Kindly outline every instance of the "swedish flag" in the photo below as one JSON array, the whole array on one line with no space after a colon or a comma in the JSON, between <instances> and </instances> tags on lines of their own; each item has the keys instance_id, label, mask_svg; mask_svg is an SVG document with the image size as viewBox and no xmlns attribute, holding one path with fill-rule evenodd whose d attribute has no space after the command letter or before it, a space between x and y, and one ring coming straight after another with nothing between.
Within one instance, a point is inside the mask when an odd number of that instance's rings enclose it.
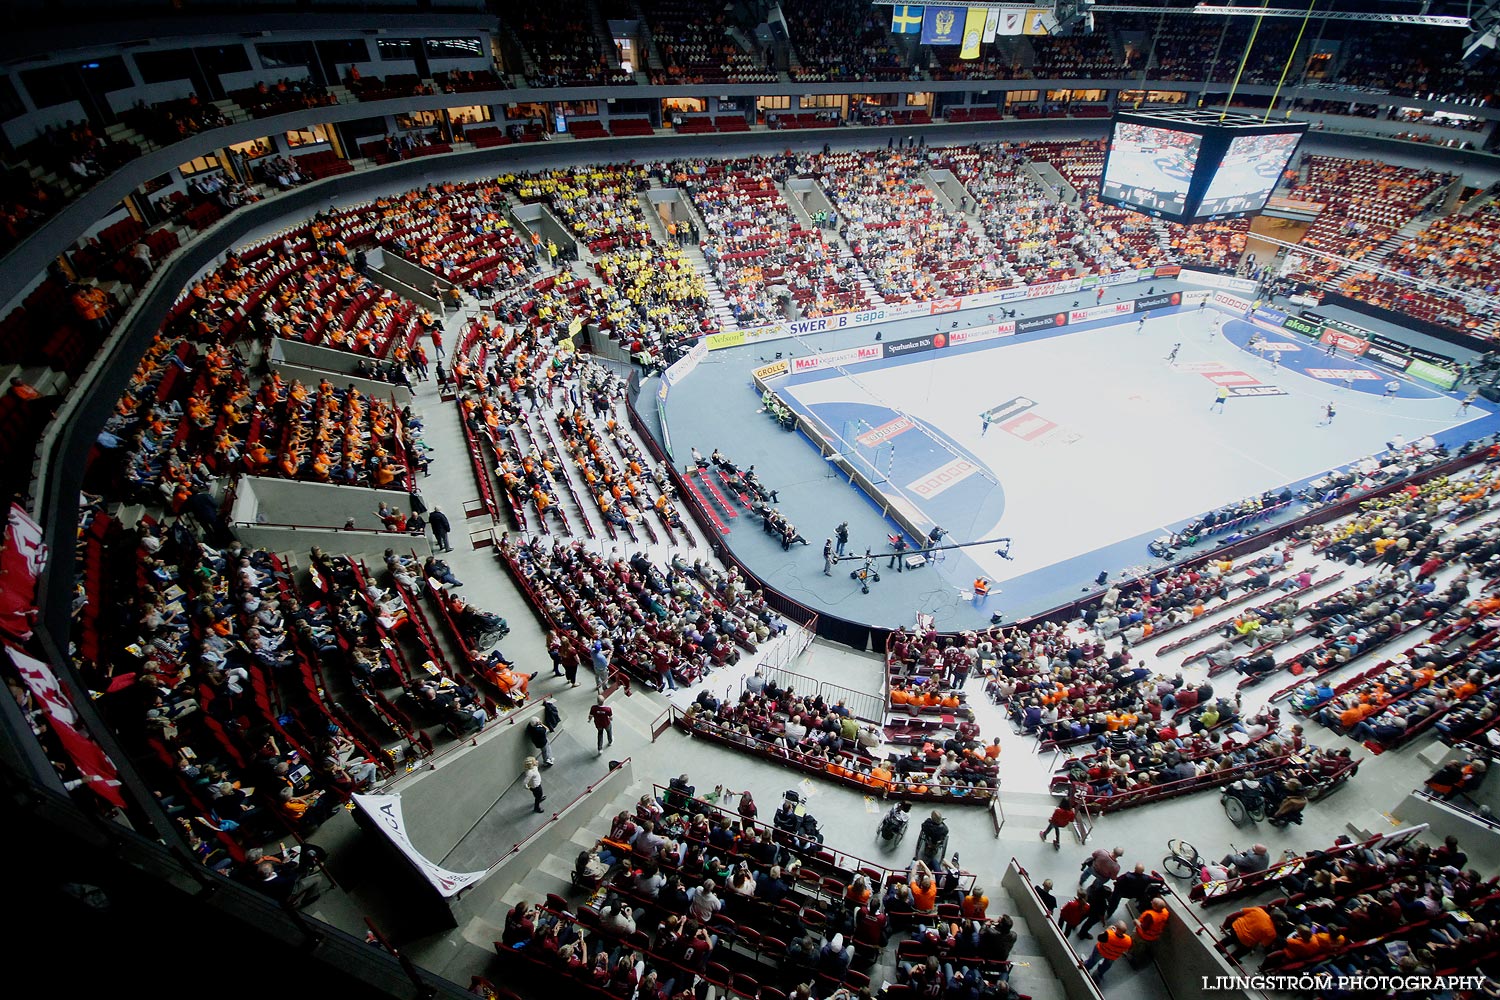
<instances>
[{"instance_id":1,"label":"swedish flag","mask_svg":"<svg viewBox=\"0 0 1500 1000\"><path fill-rule=\"evenodd\" d=\"M897 34L920 33L923 21L923 6L917 5L892 5L891 31Z\"/></svg>"}]
</instances>

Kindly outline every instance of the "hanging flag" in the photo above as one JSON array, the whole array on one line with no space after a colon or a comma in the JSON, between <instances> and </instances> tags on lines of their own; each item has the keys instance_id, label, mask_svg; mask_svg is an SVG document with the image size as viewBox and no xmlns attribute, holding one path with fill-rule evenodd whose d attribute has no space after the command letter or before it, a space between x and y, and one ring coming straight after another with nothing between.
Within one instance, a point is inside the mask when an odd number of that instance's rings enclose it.
<instances>
[{"instance_id":1,"label":"hanging flag","mask_svg":"<svg viewBox=\"0 0 1500 1000\"><path fill-rule=\"evenodd\" d=\"M1022 11L1006 10L1008 11L999 11L996 33L1000 35L1019 35L1023 33L1026 12Z\"/></svg>"},{"instance_id":2,"label":"hanging flag","mask_svg":"<svg viewBox=\"0 0 1500 1000\"><path fill-rule=\"evenodd\" d=\"M893 5L891 31L896 34L915 34L920 33L923 21L923 6L917 5Z\"/></svg>"},{"instance_id":3,"label":"hanging flag","mask_svg":"<svg viewBox=\"0 0 1500 1000\"><path fill-rule=\"evenodd\" d=\"M991 7L986 9L985 25L982 39L984 43L993 43L997 34L1000 18L1000 9Z\"/></svg>"},{"instance_id":4,"label":"hanging flag","mask_svg":"<svg viewBox=\"0 0 1500 1000\"><path fill-rule=\"evenodd\" d=\"M986 18L986 12L984 8L968 8L966 15L962 38L962 47L958 58L964 60L974 60L980 57L982 35Z\"/></svg>"},{"instance_id":5,"label":"hanging flag","mask_svg":"<svg viewBox=\"0 0 1500 1000\"><path fill-rule=\"evenodd\" d=\"M956 7L942 7L929 5L924 7L921 43L929 45L961 45L964 8Z\"/></svg>"},{"instance_id":6,"label":"hanging flag","mask_svg":"<svg viewBox=\"0 0 1500 1000\"><path fill-rule=\"evenodd\" d=\"M1053 11L1049 9L1024 11L1025 19L1024 34L1038 36L1055 34L1058 26L1058 21Z\"/></svg>"}]
</instances>

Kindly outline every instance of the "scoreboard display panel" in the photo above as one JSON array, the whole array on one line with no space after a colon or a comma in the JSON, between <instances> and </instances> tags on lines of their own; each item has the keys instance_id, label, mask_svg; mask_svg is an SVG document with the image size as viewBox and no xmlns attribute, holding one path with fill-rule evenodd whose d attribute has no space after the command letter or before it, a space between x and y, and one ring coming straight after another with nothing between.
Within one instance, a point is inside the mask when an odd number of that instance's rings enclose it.
<instances>
[{"instance_id":1,"label":"scoreboard display panel","mask_svg":"<svg viewBox=\"0 0 1500 1000\"><path fill-rule=\"evenodd\" d=\"M1101 200L1156 217L1184 223L1259 213L1294 154L1307 124L1290 122L1265 123L1249 116L1201 110L1170 110L1155 112L1126 112L1115 115L1099 195Z\"/></svg>"}]
</instances>

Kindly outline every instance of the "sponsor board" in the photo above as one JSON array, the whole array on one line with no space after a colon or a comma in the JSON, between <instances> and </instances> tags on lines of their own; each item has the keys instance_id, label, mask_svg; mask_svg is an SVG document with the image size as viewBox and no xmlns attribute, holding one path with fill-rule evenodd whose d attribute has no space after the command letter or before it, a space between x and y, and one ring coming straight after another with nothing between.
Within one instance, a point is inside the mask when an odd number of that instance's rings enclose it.
<instances>
[{"instance_id":1,"label":"sponsor board","mask_svg":"<svg viewBox=\"0 0 1500 1000\"><path fill-rule=\"evenodd\" d=\"M779 360L754 369L751 373L756 380L767 380L787 374L789 369L787 361Z\"/></svg>"},{"instance_id":2,"label":"sponsor board","mask_svg":"<svg viewBox=\"0 0 1500 1000\"><path fill-rule=\"evenodd\" d=\"M1068 315L1062 311L1055 314L1024 318L1016 321L1016 330L1018 334L1044 329L1056 329L1067 325Z\"/></svg>"},{"instance_id":3,"label":"sponsor board","mask_svg":"<svg viewBox=\"0 0 1500 1000\"><path fill-rule=\"evenodd\" d=\"M1058 425L1051 421L1034 413L1025 413L999 424L1000 429L1024 441L1032 441L1056 429Z\"/></svg>"},{"instance_id":4,"label":"sponsor board","mask_svg":"<svg viewBox=\"0 0 1500 1000\"><path fill-rule=\"evenodd\" d=\"M930 303L929 315L933 315L942 314L959 310L964 300L960 299L942 300L937 300Z\"/></svg>"},{"instance_id":5,"label":"sponsor board","mask_svg":"<svg viewBox=\"0 0 1500 1000\"><path fill-rule=\"evenodd\" d=\"M1184 283L1245 293L1252 293L1257 283L1248 279L1239 278L1186 268L1178 268L1176 276ZM1168 276L1160 273L1166 268L1157 268L1158 277Z\"/></svg>"},{"instance_id":6,"label":"sponsor board","mask_svg":"<svg viewBox=\"0 0 1500 1000\"><path fill-rule=\"evenodd\" d=\"M1265 341L1257 345L1261 350L1268 351L1280 351L1285 353L1298 352L1302 350L1301 346L1295 343L1289 342L1273 342Z\"/></svg>"},{"instance_id":7,"label":"sponsor board","mask_svg":"<svg viewBox=\"0 0 1500 1000\"><path fill-rule=\"evenodd\" d=\"M1333 380L1378 380L1382 377L1374 372L1364 369L1341 369L1311 368L1306 370L1307 374L1315 378Z\"/></svg>"},{"instance_id":8,"label":"sponsor board","mask_svg":"<svg viewBox=\"0 0 1500 1000\"><path fill-rule=\"evenodd\" d=\"M746 342L745 334L739 331L710 334L704 341L709 350L715 350L740 346Z\"/></svg>"},{"instance_id":9,"label":"sponsor board","mask_svg":"<svg viewBox=\"0 0 1500 1000\"><path fill-rule=\"evenodd\" d=\"M1320 342L1326 345L1333 344L1350 356L1361 356L1370 344L1363 338L1327 326L1320 338Z\"/></svg>"},{"instance_id":10,"label":"sponsor board","mask_svg":"<svg viewBox=\"0 0 1500 1000\"><path fill-rule=\"evenodd\" d=\"M692 372L707 356L710 349L706 342L700 340L685 354L663 372L660 387L658 391L658 398L663 401L667 399L671 386Z\"/></svg>"},{"instance_id":11,"label":"sponsor board","mask_svg":"<svg viewBox=\"0 0 1500 1000\"><path fill-rule=\"evenodd\" d=\"M1075 324L1101 318L1130 314L1134 309L1134 303L1129 300L1117 303L1107 304L1081 309L1074 309L1069 312L1069 322Z\"/></svg>"},{"instance_id":12,"label":"sponsor board","mask_svg":"<svg viewBox=\"0 0 1500 1000\"><path fill-rule=\"evenodd\" d=\"M1278 329L1282 328L1288 315L1274 308L1261 307L1254 310L1252 317Z\"/></svg>"},{"instance_id":13,"label":"sponsor board","mask_svg":"<svg viewBox=\"0 0 1500 1000\"><path fill-rule=\"evenodd\" d=\"M835 367L868 361L879 360L883 357L883 344L876 343L842 350L796 358L791 360L791 371L797 373L822 368Z\"/></svg>"},{"instance_id":14,"label":"sponsor board","mask_svg":"<svg viewBox=\"0 0 1500 1000\"><path fill-rule=\"evenodd\" d=\"M914 424L911 419L903 415L859 435L856 439L860 444L869 447L877 446L912 428Z\"/></svg>"},{"instance_id":15,"label":"sponsor board","mask_svg":"<svg viewBox=\"0 0 1500 1000\"><path fill-rule=\"evenodd\" d=\"M1000 323L963 330L952 331L948 336L950 345L957 345L982 342L1014 335L1016 331L1016 323L1008 320Z\"/></svg>"},{"instance_id":16,"label":"sponsor board","mask_svg":"<svg viewBox=\"0 0 1500 1000\"><path fill-rule=\"evenodd\" d=\"M1230 396L1241 397L1272 396L1286 395L1286 392L1273 385L1259 384L1255 385L1244 385L1229 387Z\"/></svg>"},{"instance_id":17,"label":"sponsor board","mask_svg":"<svg viewBox=\"0 0 1500 1000\"><path fill-rule=\"evenodd\" d=\"M796 336L871 324L890 318L897 318L892 312L885 309L877 309L795 321L785 324L785 333L790 336Z\"/></svg>"},{"instance_id":18,"label":"sponsor board","mask_svg":"<svg viewBox=\"0 0 1500 1000\"><path fill-rule=\"evenodd\" d=\"M1242 313L1249 309L1251 305L1250 301L1239 296L1222 291L1215 291L1211 300L1217 305L1222 305L1236 312Z\"/></svg>"},{"instance_id":19,"label":"sponsor board","mask_svg":"<svg viewBox=\"0 0 1500 1000\"><path fill-rule=\"evenodd\" d=\"M1456 364L1455 359L1450 356L1402 343L1376 333L1367 333L1366 338L1372 344L1403 355L1409 360L1415 358L1435 364Z\"/></svg>"},{"instance_id":20,"label":"sponsor board","mask_svg":"<svg viewBox=\"0 0 1500 1000\"><path fill-rule=\"evenodd\" d=\"M1220 371L1225 368L1224 362L1206 361L1204 362L1194 362L1180 363L1176 365L1176 371L1188 373L1204 373Z\"/></svg>"},{"instance_id":21,"label":"sponsor board","mask_svg":"<svg viewBox=\"0 0 1500 1000\"><path fill-rule=\"evenodd\" d=\"M1153 276L1158 278L1177 277L1187 273L1180 265L1158 265L1153 270Z\"/></svg>"},{"instance_id":22,"label":"sponsor board","mask_svg":"<svg viewBox=\"0 0 1500 1000\"><path fill-rule=\"evenodd\" d=\"M954 485L981 471L980 466L974 462L963 458L953 460L930 474L908 484L907 489L918 496L927 499L937 496Z\"/></svg>"},{"instance_id":23,"label":"sponsor board","mask_svg":"<svg viewBox=\"0 0 1500 1000\"><path fill-rule=\"evenodd\" d=\"M1141 297L1134 300L1134 308L1136 312L1163 307L1180 305L1182 301L1181 292L1174 292L1170 293Z\"/></svg>"},{"instance_id":24,"label":"sponsor board","mask_svg":"<svg viewBox=\"0 0 1500 1000\"><path fill-rule=\"evenodd\" d=\"M945 347L948 343L947 335L940 333L923 336L885 343L885 354L889 357L898 357Z\"/></svg>"},{"instance_id":25,"label":"sponsor board","mask_svg":"<svg viewBox=\"0 0 1500 1000\"><path fill-rule=\"evenodd\" d=\"M1287 316L1282 323L1283 329L1314 339L1321 338L1323 331L1323 325L1310 321L1301 317Z\"/></svg>"},{"instance_id":26,"label":"sponsor board","mask_svg":"<svg viewBox=\"0 0 1500 1000\"><path fill-rule=\"evenodd\" d=\"M985 411L981 416L987 422L992 424L1013 418L1030 409L1036 405L1035 401L1026 397L1016 397Z\"/></svg>"},{"instance_id":27,"label":"sponsor board","mask_svg":"<svg viewBox=\"0 0 1500 1000\"><path fill-rule=\"evenodd\" d=\"M1451 389L1457 381L1456 373L1433 364L1420 358L1414 358L1406 370L1407 374L1444 389Z\"/></svg>"},{"instance_id":28,"label":"sponsor board","mask_svg":"<svg viewBox=\"0 0 1500 1000\"><path fill-rule=\"evenodd\" d=\"M1412 361L1412 357L1402 352L1377 345L1372 343L1366 350L1364 357L1368 359L1372 359L1387 367L1400 371L1405 371Z\"/></svg>"}]
</instances>

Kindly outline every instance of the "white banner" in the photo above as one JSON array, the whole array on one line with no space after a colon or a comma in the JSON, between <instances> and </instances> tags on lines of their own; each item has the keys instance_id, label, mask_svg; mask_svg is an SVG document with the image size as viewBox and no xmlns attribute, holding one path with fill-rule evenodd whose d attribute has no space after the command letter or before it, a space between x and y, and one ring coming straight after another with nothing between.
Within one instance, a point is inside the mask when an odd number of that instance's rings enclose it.
<instances>
[{"instance_id":1,"label":"white banner","mask_svg":"<svg viewBox=\"0 0 1500 1000\"><path fill-rule=\"evenodd\" d=\"M1069 313L1069 323L1074 324L1101 318L1130 314L1134 308L1134 301L1128 300L1119 302L1072 310Z\"/></svg>"},{"instance_id":2,"label":"white banner","mask_svg":"<svg viewBox=\"0 0 1500 1000\"><path fill-rule=\"evenodd\" d=\"M353 794L353 801L391 840L406 858L414 864L443 897L451 897L476 882L485 875L484 871L463 873L452 872L427 859L413 845L405 829L399 795L371 795Z\"/></svg>"},{"instance_id":3,"label":"white banner","mask_svg":"<svg viewBox=\"0 0 1500 1000\"><path fill-rule=\"evenodd\" d=\"M883 345L878 343L791 359L790 369L793 374L821 368L836 367L870 361L880 360L883 356Z\"/></svg>"},{"instance_id":4,"label":"white banner","mask_svg":"<svg viewBox=\"0 0 1500 1000\"><path fill-rule=\"evenodd\" d=\"M1211 300L1217 305L1224 306L1241 313L1249 310L1252 304L1249 300L1221 291L1217 291L1212 294Z\"/></svg>"},{"instance_id":5,"label":"white banner","mask_svg":"<svg viewBox=\"0 0 1500 1000\"><path fill-rule=\"evenodd\" d=\"M666 400L671 386L694 370L708 354L709 346L706 341L700 340L681 358L666 369L663 373L658 394L660 400Z\"/></svg>"},{"instance_id":6,"label":"white banner","mask_svg":"<svg viewBox=\"0 0 1500 1000\"><path fill-rule=\"evenodd\" d=\"M991 7L986 9L986 18L982 38L983 42L988 43L994 42L999 27L1000 17L1000 12L998 8Z\"/></svg>"},{"instance_id":7,"label":"white banner","mask_svg":"<svg viewBox=\"0 0 1500 1000\"><path fill-rule=\"evenodd\" d=\"M1218 288L1248 294L1253 293L1257 286L1253 280L1184 268L1178 273L1178 279L1185 283L1206 287Z\"/></svg>"}]
</instances>

